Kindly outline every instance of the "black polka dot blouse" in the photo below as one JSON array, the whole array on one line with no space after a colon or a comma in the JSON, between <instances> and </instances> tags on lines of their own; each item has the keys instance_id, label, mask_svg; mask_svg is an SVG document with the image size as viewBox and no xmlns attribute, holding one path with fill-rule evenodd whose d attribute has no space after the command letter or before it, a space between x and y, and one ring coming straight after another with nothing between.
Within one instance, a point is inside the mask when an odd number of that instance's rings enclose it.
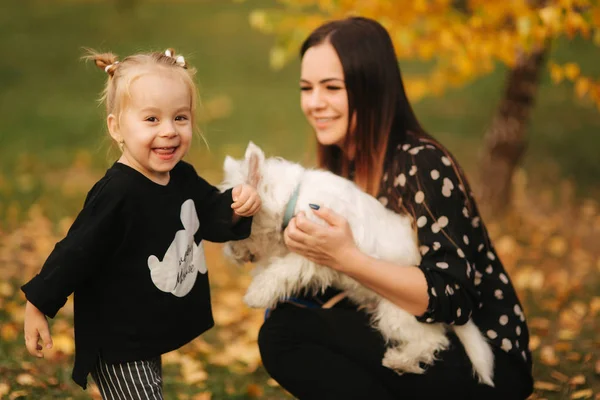
<instances>
[{"instance_id":1,"label":"black polka dot blouse","mask_svg":"<svg viewBox=\"0 0 600 400\"><path fill-rule=\"evenodd\" d=\"M414 216L422 258L419 268L424 272L428 284L429 300L427 311L416 319L426 323L464 324L471 318L493 345L524 361L531 369L531 355L529 351L529 336L522 308L511 282L491 243L463 174L449 152L431 140L408 134L404 143L398 145L390 167L383 177L382 192L379 199L385 206L394 201Z\"/></svg>"}]
</instances>

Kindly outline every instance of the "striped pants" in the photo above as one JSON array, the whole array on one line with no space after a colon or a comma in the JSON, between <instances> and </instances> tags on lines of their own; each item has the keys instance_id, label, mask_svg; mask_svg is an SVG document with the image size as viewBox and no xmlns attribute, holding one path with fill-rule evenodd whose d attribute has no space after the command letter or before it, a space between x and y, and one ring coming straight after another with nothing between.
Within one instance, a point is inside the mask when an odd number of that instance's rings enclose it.
<instances>
[{"instance_id":1,"label":"striped pants","mask_svg":"<svg viewBox=\"0 0 600 400\"><path fill-rule=\"evenodd\" d=\"M146 360L114 364L107 364L99 357L95 367L91 374L100 391L103 400L163 400L161 358L158 357Z\"/></svg>"}]
</instances>

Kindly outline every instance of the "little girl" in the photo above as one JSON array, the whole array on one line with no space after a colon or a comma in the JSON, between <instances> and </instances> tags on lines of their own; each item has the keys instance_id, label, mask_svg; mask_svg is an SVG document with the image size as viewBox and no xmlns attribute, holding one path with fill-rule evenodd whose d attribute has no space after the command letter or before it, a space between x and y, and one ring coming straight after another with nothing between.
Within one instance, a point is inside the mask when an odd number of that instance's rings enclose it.
<instances>
[{"instance_id":1,"label":"little girl","mask_svg":"<svg viewBox=\"0 0 600 400\"><path fill-rule=\"evenodd\" d=\"M241 185L222 193L197 175L193 167L182 160L190 145L193 133L196 89L193 77L195 71L187 67L185 60L170 49L163 53L136 54L117 62L115 55L91 52L88 57L107 73L108 77L102 100L106 103L108 131L122 151L122 155L88 193L84 206L65 238L56 245L39 274L22 287L27 299L24 328L27 349L33 355L42 357L41 339L46 348L53 347L46 316L53 317L73 292L76 355L72 378L85 389L89 372L97 383L104 399L162 399L161 354L177 349L213 326L207 271L201 240L221 242L246 238L250 235L251 218L260 208L261 200L252 186Z\"/></svg>"}]
</instances>

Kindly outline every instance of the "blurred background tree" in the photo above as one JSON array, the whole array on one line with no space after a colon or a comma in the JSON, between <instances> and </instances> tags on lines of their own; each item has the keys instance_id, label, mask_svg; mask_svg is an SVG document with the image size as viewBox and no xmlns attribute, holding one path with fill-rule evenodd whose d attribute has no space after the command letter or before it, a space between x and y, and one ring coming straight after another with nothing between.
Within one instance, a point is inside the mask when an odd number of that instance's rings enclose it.
<instances>
[{"instance_id":1,"label":"blurred background tree","mask_svg":"<svg viewBox=\"0 0 600 400\"><path fill-rule=\"evenodd\" d=\"M279 0L280 8L265 10L255 10L250 16L251 25L262 32L277 35L277 42L271 51L270 61L274 68L281 68L291 57L295 57L301 42L311 30L326 20L354 15L369 17L378 20L390 31L399 59L424 61L429 63L428 71L420 76L410 75L406 81L407 90L412 101L426 96L442 94L447 88L461 86L493 72L498 62L507 66L504 88L495 113L484 135L479 158L477 194L486 213L496 215L505 209L510 200L512 176L521 159L527 143L526 136L527 127L537 94L538 82L543 69L549 63L553 80L558 83L565 79L572 82L575 95L580 98L586 97L600 109L600 82L581 73L578 56L561 65L547 60L550 48L557 39L564 38L571 40L579 38L600 46L600 6L596 0L417 0L412 1L372 0Z\"/></svg>"}]
</instances>

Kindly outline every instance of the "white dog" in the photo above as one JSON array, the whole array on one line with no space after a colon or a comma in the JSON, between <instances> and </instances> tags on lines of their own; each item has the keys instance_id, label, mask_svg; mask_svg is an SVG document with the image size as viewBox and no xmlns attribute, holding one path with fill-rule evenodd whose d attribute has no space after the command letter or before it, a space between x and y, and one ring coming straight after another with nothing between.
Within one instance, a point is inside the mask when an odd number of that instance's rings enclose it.
<instances>
[{"instance_id":1,"label":"white dog","mask_svg":"<svg viewBox=\"0 0 600 400\"><path fill-rule=\"evenodd\" d=\"M225 254L238 262L250 261L256 263L255 274L244 298L249 306L259 308L274 307L279 300L306 292L318 292L329 286L345 291L349 299L365 307L371 313L373 326L381 332L389 345L382 361L383 365L398 372L423 373L420 362L429 365L434 363L437 352L448 348L449 341L445 333L448 326L440 323L433 324L421 323L415 317L351 278L328 267L316 264L297 254L290 252L285 245L282 232L284 223L301 210L312 220L324 224L311 211L309 203L329 207L348 220L357 247L368 255L396 263L400 266L419 265L421 257L410 216L400 215L386 208L378 201L358 188L353 182L323 170L308 170L299 165L280 158L266 159L262 150L251 142L247 148L244 160L238 161L226 156L224 165L225 179L221 187L228 188L245 182L254 184L262 200L262 208L254 217L251 234L248 239L226 243ZM490 346L471 319L466 325L451 326L465 348L480 382L493 386L493 369L494 357Z\"/></svg>"}]
</instances>

